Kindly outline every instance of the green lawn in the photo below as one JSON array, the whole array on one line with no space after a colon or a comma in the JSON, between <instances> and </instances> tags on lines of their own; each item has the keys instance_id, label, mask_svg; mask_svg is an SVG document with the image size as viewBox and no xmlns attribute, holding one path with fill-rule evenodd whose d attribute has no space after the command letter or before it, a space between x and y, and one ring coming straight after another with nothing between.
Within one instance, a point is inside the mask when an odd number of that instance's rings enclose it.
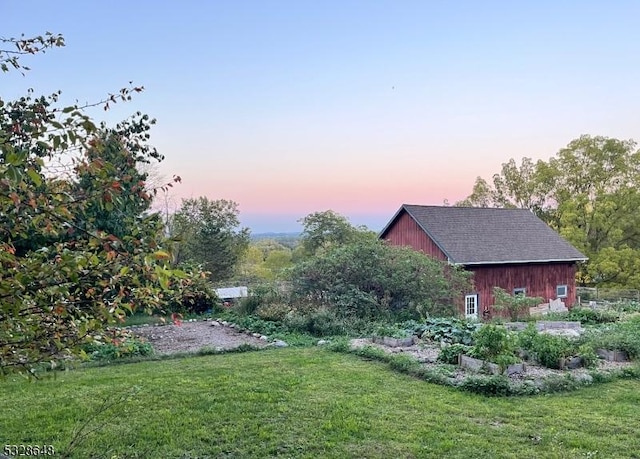
<instances>
[{"instance_id":1,"label":"green lawn","mask_svg":"<svg viewBox=\"0 0 640 459\"><path fill-rule=\"evenodd\" d=\"M0 441L4 444L53 444L59 451L69 444L73 429L84 424L108 396L136 393L128 402L118 404L86 425L94 430L73 452L72 457L129 458L283 457L386 458L437 457L484 458L506 457L523 458L640 457L640 382L627 380L586 388L577 392L525 398L487 398L428 383L395 373L381 364L316 348L261 351L138 363L58 373L56 378L32 383L10 380L0 381Z\"/></svg>"}]
</instances>

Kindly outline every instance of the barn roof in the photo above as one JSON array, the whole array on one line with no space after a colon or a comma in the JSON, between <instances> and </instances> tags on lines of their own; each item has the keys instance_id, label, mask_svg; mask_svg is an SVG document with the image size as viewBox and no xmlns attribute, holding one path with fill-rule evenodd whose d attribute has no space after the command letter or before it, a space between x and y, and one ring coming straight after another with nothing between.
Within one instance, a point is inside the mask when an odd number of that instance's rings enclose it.
<instances>
[{"instance_id":1,"label":"barn roof","mask_svg":"<svg viewBox=\"0 0 640 459\"><path fill-rule=\"evenodd\" d=\"M452 263L466 265L541 262L562 262L587 261L586 257L530 211L525 209L427 206L404 204L379 235L382 239L402 213L406 212L445 254Z\"/></svg>"}]
</instances>

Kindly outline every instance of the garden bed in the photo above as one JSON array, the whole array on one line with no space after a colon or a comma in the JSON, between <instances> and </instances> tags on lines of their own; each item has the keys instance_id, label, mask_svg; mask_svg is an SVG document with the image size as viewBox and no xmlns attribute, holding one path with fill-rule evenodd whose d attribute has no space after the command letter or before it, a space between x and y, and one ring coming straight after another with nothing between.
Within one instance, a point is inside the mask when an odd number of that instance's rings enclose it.
<instances>
[{"instance_id":1,"label":"garden bed","mask_svg":"<svg viewBox=\"0 0 640 459\"><path fill-rule=\"evenodd\" d=\"M439 344L417 340L412 346L394 347L375 342L370 339L355 339L350 342L351 350L361 349L369 346L381 350L388 354L401 354L409 356L417 360L425 369L437 372L445 369L452 385L459 385L467 378L480 374L495 374L485 370L491 366L483 365L472 367L454 366L441 363L436 360L442 348ZM593 372L608 374L612 374L631 366L633 362L613 361L599 359L596 368L590 369L582 368L566 369L562 370L549 368L530 362L518 365L518 369L504 375L515 383L522 383L528 381L537 386L543 386L545 379L569 376L576 381L591 382Z\"/></svg>"}]
</instances>

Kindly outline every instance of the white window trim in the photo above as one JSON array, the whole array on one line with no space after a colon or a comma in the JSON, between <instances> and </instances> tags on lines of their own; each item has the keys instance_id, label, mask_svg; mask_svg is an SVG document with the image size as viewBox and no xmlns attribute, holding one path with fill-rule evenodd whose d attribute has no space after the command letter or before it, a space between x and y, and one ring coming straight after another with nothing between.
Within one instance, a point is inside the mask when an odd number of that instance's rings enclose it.
<instances>
[{"instance_id":1,"label":"white window trim","mask_svg":"<svg viewBox=\"0 0 640 459\"><path fill-rule=\"evenodd\" d=\"M520 294L524 294L522 295L526 296L526 287L519 287L513 289L513 294L514 296Z\"/></svg>"},{"instance_id":2,"label":"white window trim","mask_svg":"<svg viewBox=\"0 0 640 459\"><path fill-rule=\"evenodd\" d=\"M556 297L559 298L567 298L568 296L568 285L564 284L561 284L556 286ZM559 294L559 289L562 288L564 289L564 294Z\"/></svg>"},{"instance_id":3,"label":"white window trim","mask_svg":"<svg viewBox=\"0 0 640 459\"><path fill-rule=\"evenodd\" d=\"M478 294L472 294L470 295L465 295L465 318L470 319L477 319L478 317L478 309L479 298ZM470 314L469 312L468 305L468 301L472 299L473 300L474 308L474 313Z\"/></svg>"}]
</instances>

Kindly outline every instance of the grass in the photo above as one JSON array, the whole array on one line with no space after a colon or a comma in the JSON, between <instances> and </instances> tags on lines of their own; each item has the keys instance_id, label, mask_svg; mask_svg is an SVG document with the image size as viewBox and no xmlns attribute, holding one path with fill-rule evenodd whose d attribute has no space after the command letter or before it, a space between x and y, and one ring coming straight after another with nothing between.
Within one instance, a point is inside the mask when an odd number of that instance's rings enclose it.
<instances>
[{"instance_id":1,"label":"grass","mask_svg":"<svg viewBox=\"0 0 640 459\"><path fill-rule=\"evenodd\" d=\"M428 383L391 371L385 365L317 348L287 349L196 357L73 370L33 383L10 379L0 382L0 400L3 409L0 418L0 440L5 444L53 444L60 452L70 443L74 429L84 425L91 431L70 455L79 458L219 458L268 457L323 458L506 457L528 458L639 457L640 445L636 426L640 424L640 382L625 380L586 388L575 393L536 397L488 398ZM109 409L99 414L103 400L116 403ZM118 397L129 397L120 403Z\"/></svg>"}]
</instances>

